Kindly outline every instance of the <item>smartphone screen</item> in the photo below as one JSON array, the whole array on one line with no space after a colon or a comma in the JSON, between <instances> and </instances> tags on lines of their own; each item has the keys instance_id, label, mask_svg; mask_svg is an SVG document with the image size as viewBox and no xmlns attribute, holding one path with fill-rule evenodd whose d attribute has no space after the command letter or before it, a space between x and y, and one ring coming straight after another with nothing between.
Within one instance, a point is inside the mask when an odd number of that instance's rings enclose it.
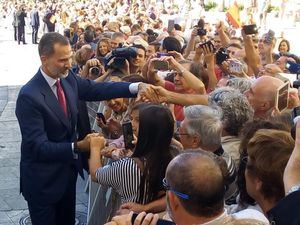
<instances>
[{"instance_id":1,"label":"smartphone screen","mask_svg":"<svg viewBox=\"0 0 300 225\"><path fill-rule=\"evenodd\" d=\"M134 148L134 144L131 142L134 140L132 126L131 122L126 122L122 124L122 127L124 139L125 149L130 149Z\"/></svg>"},{"instance_id":2,"label":"smartphone screen","mask_svg":"<svg viewBox=\"0 0 300 225\"><path fill-rule=\"evenodd\" d=\"M169 66L168 62L164 61L157 60L153 61L155 71L156 70L161 71L165 71L169 70Z\"/></svg>"},{"instance_id":3,"label":"smartphone screen","mask_svg":"<svg viewBox=\"0 0 300 225\"><path fill-rule=\"evenodd\" d=\"M175 21L173 20L168 20L168 32L172 32L174 29Z\"/></svg>"},{"instance_id":4,"label":"smartphone screen","mask_svg":"<svg viewBox=\"0 0 300 225\"><path fill-rule=\"evenodd\" d=\"M103 113L98 112L97 114L98 118L102 120L103 124L106 124L106 120L103 114Z\"/></svg>"},{"instance_id":5,"label":"smartphone screen","mask_svg":"<svg viewBox=\"0 0 300 225\"><path fill-rule=\"evenodd\" d=\"M279 88L278 88L276 96L276 106L279 111L280 112L284 111L288 106L288 100L289 84L290 86L289 82L286 82L286 83Z\"/></svg>"}]
</instances>

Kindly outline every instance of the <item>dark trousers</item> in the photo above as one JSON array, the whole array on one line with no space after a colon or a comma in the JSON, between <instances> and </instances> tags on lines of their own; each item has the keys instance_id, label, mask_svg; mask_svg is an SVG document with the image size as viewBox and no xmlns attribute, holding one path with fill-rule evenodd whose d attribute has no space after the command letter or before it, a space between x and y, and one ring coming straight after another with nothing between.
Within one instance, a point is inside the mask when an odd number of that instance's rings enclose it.
<instances>
[{"instance_id":1,"label":"dark trousers","mask_svg":"<svg viewBox=\"0 0 300 225\"><path fill-rule=\"evenodd\" d=\"M73 167L73 174L69 177L69 181L68 186L63 196L57 203L53 204L43 204L43 202L36 202L28 201L28 206L31 219L33 225L75 225L75 214L76 194L76 190L77 170Z\"/></svg>"},{"instance_id":2,"label":"dark trousers","mask_svg":"<svg viewBox=\"0 0 300 225\"><path fill-rule=\"evenodd\" d=\"M14 26L14 40L17 41L18 39L18 27L16 26Z\"/></svg>"},{"instance_id":3,"label":"dark trousers","mask_svg":"<svg viewBox=\"0 0 300 225\"><path fill-rule=\"evenodd\" d=\"M37 26L32 26L32 42L33 44L37 44L37 40L38 32L39 27Z\"/></svg>"},{"instance_id":4,"label":"dark trousers","mask_svg":"<svg viewBox=\"0 0 300 225\"><path fill-rule=\"evenodd\" d=\"M23 44L25 43L25 26L18 26L18 41L19 45L22 40Z\"/></svg>"}]
</instances>

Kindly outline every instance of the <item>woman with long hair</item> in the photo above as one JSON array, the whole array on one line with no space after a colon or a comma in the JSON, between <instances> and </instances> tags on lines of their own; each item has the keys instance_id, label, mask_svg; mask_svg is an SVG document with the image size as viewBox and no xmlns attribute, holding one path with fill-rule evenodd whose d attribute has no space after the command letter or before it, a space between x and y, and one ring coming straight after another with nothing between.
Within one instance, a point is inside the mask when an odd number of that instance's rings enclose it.
<instances>
[{"instance_id":1,"label":"woman with long hair","mask_svg":"<svg viewBox=\"0 0 300 225\"><path fill-rule=\"evenodd\" d=\"M160 198L165 194L163 190L162 180L164 177L166 168L172 157L170 150L170 146L174 128L174 120L169 109L160 105L149 105L141 108L139 112L139 120L138 137L135 149L132 157L122 159L111 164L103 167L100 160L101 154L101 150L105 144L105 139L99 136L91 137L90 143L91 155L89 164L92 180L104 185L111 186L121 197L121 203L134 202L141 204L146 204L152 201Z\"/></svg>"}]
</instances>

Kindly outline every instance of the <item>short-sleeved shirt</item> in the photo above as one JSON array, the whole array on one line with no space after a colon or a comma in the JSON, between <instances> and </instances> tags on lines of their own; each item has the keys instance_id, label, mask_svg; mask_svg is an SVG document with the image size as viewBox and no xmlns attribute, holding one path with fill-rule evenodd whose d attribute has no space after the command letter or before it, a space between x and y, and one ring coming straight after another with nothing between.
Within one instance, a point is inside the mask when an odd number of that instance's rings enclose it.
<instances>
[{"instance_id":1,"label":"short-sleeved shirt","mask_svg":"<svg viewBox=\"0 0 300 225\"><path fill-rule=\"evenodd\" d=\"M141 180L142 176L142 172L136 163L132 158L124 158L98 169L96 172L97 182L102 185L110 186L121 196L121 200L122 204L128 202L136 202L141 204L145 204L147 203L146 199L146 195L148 191L147 185L144 185L144 195L142 201L139 201Z\"/></svg>"}]
</instances>

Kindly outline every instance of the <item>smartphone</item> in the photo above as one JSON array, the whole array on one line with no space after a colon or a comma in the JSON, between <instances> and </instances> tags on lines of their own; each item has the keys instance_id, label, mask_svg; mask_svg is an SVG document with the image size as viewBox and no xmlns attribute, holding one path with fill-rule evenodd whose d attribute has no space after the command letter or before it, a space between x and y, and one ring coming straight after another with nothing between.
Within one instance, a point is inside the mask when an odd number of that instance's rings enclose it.
<instances>
[{"instance_id":1,"label":"smartphone","mask_svg":"<svg viewBox=\"0 0 300 225\"><path fill-rule=\"evenodd\" d=\"M276 98L275 106L278 110L280 112L284 111L288 106L288 96L290 83L288 82L286 82L286 83L277 89Z\"/></svg>"},{"instance_id":2,"label":"smartphone","mask_svg":"<svg viewBox=\"0 0 300 225\"><path fill-rule=\"evenodd\" d=\"M176 225L175 223L167 220L159 219L156 224L157 225ZM139 214L135 213L132 215L131 223L134 224L134 222L136 218L138 215Z\"/></svg>"},{"instance_id":3,"label":"smartphone","mask_svg":"<svg viewBox=\"0 0 300 225\"><path fill-rule=\"evenodd\" d=\"M203 48L204 46L208 46L211 50L212 48L214 53L216 49L215 48L211 40L207 41L203 43L201 43L197 46Z\"/></svg>"},{"instance_id":4,"label":"smartphone","mask_svg":"<svg viewBox=\"0 0 300 225\"><path fill-rule=\"evenodd\" d=\"M243 29L246 35L250 35L257 34L258 32L258 30L256 24L251 24L253 25L244 25L242 29Z\"/></svg>"},{"instance_id":5,"label":"smartphone","mask_svg":"<svg viewBox=\"0 0 300 225\"><path fill-rule=\"evenodd\" d=\"M159 58L165 56L170 56L172 55L168 53L158 52L157 54L157 58Z\"/></svg>"},{"instance_id":6,"label":"smartphone","mask_svg":"<svg viewBox=\"0 0 300 225\"><path fill-rule=\"evenodd\" d=\"M243 64L237 61L235 61L231 60L229 63L229 70L231 73L235 73L240 74L243 72Z\"/></svg>"},{"instance_id":7,"label":"smartphone","mask_svg":"<svg viewBox=\"0 0 300 225\"><path fill-rule=\"evenodd\" d=\"M125 149L132 149L134 148L134 144L132 142L134 139L133 135L133 131L131 122L126 122L122 124L122 127L124 139Z\"/></svg>"},{"instance_id":8,"label":"smartphone","mask_svg":"<svg viewBox=\"0 0 300 225\"><path fill-rule=\"evenodd\" d=\"M167 31L170 32L172 32L174 29L175 21L173 20L168 20L168 27Z\"/></svg>"},{"instance_id":9,"label":"smartphone","mask_svg":"<svg viewBox=\"0 0 300 225\"><path fill-rule=\"evenodd\" d=\"M275 32L271 30L269 30L265 37L265 41L269 44L272 43L273 40L275 36Z\"/></svg>"},{"instance_id":10,"label":"smartphone","mask_svg":"<svg viewBox=\"0 0 300 225\"><path fill-rule=\"evenodd\" d=\"M156 60L154 61L153 62L155 71L156 70L161 71L165 71L169 70L169 63L165 61Z\"/></svg>"},{"instance_id":11,"label":"smartphone","mask_svg":"<svg viewBox=\"0 0 300 225\"><path fill-rule=\"evenodd\" d=\"M106 120L103 113L97 112L96 115L97 113L97 117L101 119L104 125L105 124L106 126Z\"/></svg>"}]
</instances>

